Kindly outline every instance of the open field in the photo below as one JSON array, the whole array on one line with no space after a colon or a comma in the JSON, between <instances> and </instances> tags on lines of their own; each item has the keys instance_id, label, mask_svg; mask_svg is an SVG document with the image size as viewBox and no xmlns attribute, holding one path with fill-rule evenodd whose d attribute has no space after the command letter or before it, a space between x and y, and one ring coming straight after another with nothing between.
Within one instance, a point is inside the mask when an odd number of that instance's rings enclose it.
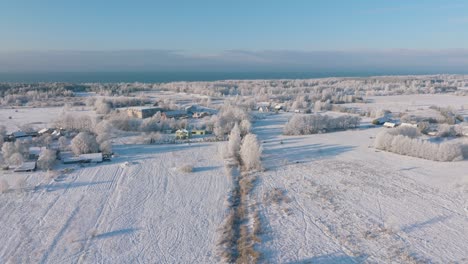
<instances>
[{"instance_id":1,"label":"open field","mask_svg":"<svg viewBox=\"0 0 468 264\"><path fill-rule=\"evenodd\" d=\"M273 115L258 122L255 131L264 142L264 165L268 170L260 174L256 200L261 203L266 195L275 188L283 189L285 197L281 203L263 204L263 215L268 231L264 236L262 248L269 263L358 263L367 262L376 263L427 261L446 263L450 261L468 262L466 253L468 229L468 162L446 163L434 162L377 151L369 146L373 142L371 138L382 128L363 128L355 130L308 136L287 137L281 135L281 127L287 119L287 115Z\"/></svg>"},{"instance_id":2,"label":"open field","mask_svg":"<svg viewBox=\"0 0 468 264\"><path fill-rule=\"evenodd\" d=\"M114 150L121 156L108 163L73 168L73 172L65 173L55 180L47 181L43 172L0 175L13 185L16 178L21 177L27 180L23 190L16 190L0 195L0 222L6 225L0 231L0 262L25 263L94 263L98 262L113 263L148 263L157 259L159 263L190 262L208 263L216 261L215 248L216 232L224 213L224 199L228 189L228 182L222 171L223 165L217 154L217 144L196 144L190 146L186 145L170 146L143 146L127 145L119 146ZM185 163L194 164L194 173L182 173L176 168Z\"/></svg>"}]
</instances>

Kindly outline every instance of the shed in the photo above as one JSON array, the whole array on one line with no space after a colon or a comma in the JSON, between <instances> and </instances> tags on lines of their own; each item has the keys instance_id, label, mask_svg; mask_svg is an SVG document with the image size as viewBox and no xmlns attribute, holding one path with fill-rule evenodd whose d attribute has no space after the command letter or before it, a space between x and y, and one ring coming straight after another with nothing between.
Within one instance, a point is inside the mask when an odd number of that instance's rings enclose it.
<instances>
[{"instance_id":1,"label":"shed","mask_svg":"<svg viewBox=\"0 0 468 264\"><path fill-rule=\"evenodd\" d=\"M84 163L99 163L103 162L103 157L102 153L91 153L87 154L82 154L78 156L67 157L63 157L62 159L64 164Z\"/></svg>"},{"instance_id":2,"label":"shed","mask_svg":"<svg viewBox=\"0 0 468 264\"><path fill-rule=\"evenodd\" d=\"M49 128L44 128L38 131L39 136L40 135L49 134L53 132L53 130Z\"/></svg>"},{"instance_id":3,"label":"shed","mask_svg":"<svg viewBox=\"0 0 468 264\"><path fill-rule=\"evenodd\" d=\"M417 128L418 127L417 124L407 123L401 123L400 126L405 127L412 127Z\"/></svg>"},{"instance_id":4,"label":"shed","mask_svg":"<svg viewBox=\"0 0 468 264\"><path fill-rule=\"evenodd\" d=\"M36 162L34 161L30 162L23 162L20 166L15 169L14 168L14 172L28 172L35 171L36 169Z\"/></svg>"},{"instance_id":5,"label":"shed","mask_svg":"<svg viewBox=\"0 0 468 264\"><path fill-rule=\"evenodd\" d=\"M391 122L386 122L382 125L385 127L389 128L393 128L399 126L395 123Z\"/></svg>"},{"instance_id":6,"label":"shed","mask_svg":"<svg viewBox=\"0 0 468 264\"><path fill-rule=\"evenodd\" d=\"M83 154L79 155L79 158L85 161L87 162L85 163L99 163L103 161L103 154L101 153L90 153L88 154Z\"/></svg>"},{"instance_id":7,"label":"shed","mask_svg":"<svg viewBox=\"0 0 468 264\"><path fill-rule=\"evenodd\" d=\"M192 135L205 135L208 133L206 132L208 131L199 129L197 130L192 130L190 131Z\"/></svg>"}]
</instances>

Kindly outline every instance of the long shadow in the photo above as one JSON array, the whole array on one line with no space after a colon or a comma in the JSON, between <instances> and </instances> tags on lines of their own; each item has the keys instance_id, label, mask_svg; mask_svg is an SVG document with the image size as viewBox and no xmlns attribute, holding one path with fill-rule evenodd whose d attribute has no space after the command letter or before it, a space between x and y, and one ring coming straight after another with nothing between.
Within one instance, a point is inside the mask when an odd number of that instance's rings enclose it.
<instances>
[{"instance_id":1,"label":"long shadow","mask_svg":"<svg viewBox=\"0 0 468 264\"><path fill-rule=\"evenodd\" d=\"M264 151L265 159L264 157L265 164L269 164L268 168L273 169L282 166L285 162L290 163L306 163L315 160L336 156L349 151L353 150L356 146L329 145L319 144L311 144L309 145L279 148L275 149L267 149Z\"/></svg>"},{"instance_id":2,"label":"long shadow","mask_svg":"<svg viewBox=\"0 0 468 264\"><path fill-rule=\"evenodd\" d=\"M201 172L205 172L218 169L219 168L221 167L219 166L207 166L203 167L195 167L193 170L194 173Z\"/></svg>"},{"instance_id":3,"label":"long shadow","mask_svg":"<svg viewBox=\"0 0 468 264\"><path fill-rule=\"evenodd\" d=\"M406 233L409 233L417 229L423 228L426 226L432 225L436 223L445 221L447 219L451 217L447 216L438 216L433 218L432 218L422 222L416 223L403 227L401 230Z\"/></svg>"},{"instance_id":4,"label":"long shadow","mask_svg":"<svg viewBox=\"0 0 468 264\"><path fill-rule=\"evenodd\" d=\"M45 189L49 192L66 189L83 187L88 186L103 184L111 182L112 181L99 181L97 182L82 182L62 183L56 183L47 185L39 186L38 185L34 190Z\"/></svg>"},{"instance_id":5,"label":"long shadow","mask_svg":"<svg viewBox=\"0 0 468 264\"><path fill-rule=\"evenodd\" d=\"M103 239L108 238L130 234L135 232L139 230L136 228L128 228L126 229L122 229L108 232L95 235L93 238L94 239Z\"/></svg>"},{"instance_id":6,"label":"long shadow","mask_svg":"<svg viewBox=\"0 0 468 264\"><path fill-rule=\"evenodd\" d=\"M304 264L308 263L319 264L353 264L362 263L366 260L368 256L367 255L363 255L355 257L350 256L338 253L336 254L331 254L313 257L297 261L289 262L286 263L291 264Z\"/></svg>"},{"instance_id":7,"label":"long shadow","mask_svg":"<svg viewBox=\"0 0 468 264\"><path fill-rule=\"evenodd\" d=\"M203 148L209 146L208 144L196 143L191 144L176 144L154 145L119 145L114 148L115 152L120 154L120 157L115 160L121 159L129 162L134 161L140 161L154 158L146 154L156 154L181 151L192 148Z\"/></svg>"}]
</instances>

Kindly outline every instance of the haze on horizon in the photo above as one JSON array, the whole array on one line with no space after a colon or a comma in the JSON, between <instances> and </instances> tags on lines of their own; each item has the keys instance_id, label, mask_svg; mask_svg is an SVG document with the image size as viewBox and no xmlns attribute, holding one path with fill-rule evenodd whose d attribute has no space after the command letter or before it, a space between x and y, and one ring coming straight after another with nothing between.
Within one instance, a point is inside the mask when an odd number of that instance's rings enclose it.
<instances>
[{"instance_id":1,"label":"haze on horizon","mask_svg":"<svg viewBox=\"0 0 468 264\"><path fill-rule=\"evenodd\" d=\"M397 71L411 73L435 72L446 73L468 73L468 15L468 3L464 1L446 1L436 0L411 2L401 0L393 1L296 1L287 3L280 1L238 1L234 2L206 1L140 1L136 3L128 1L95 1L87 0L76 2L49 0L39 2L35 1L2 0L0 4L1 13L0 20L0 72L87 72L110 71L319 71Z\"/></svg>"}]
</instances>

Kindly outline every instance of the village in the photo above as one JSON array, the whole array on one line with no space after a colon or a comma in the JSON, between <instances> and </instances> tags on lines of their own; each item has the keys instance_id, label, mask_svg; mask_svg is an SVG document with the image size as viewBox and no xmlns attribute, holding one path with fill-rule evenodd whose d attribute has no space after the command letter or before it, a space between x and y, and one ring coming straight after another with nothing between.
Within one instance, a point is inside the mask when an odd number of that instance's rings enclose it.
<instances>
[{"instance_id":1,"label":"village","mask_svg":"<svg viewBox=\"0 0 468 264\"><path fill-rule=\"evenodd\" d=\"M7 95L0 106L1 140L0 201L3 221L22 224L0 231L0 239L10 242L0 250L0 261L33 262L64 262L76 258L98 263L100 259L136 258L141 261L166 258L174 262L230 262L238 254L275 263L287 263L328 252L348 261L361 262L367 259L379 263L429 259L442 262L463 260L466 243L467 181L468 107L464 88L442 90L440 94L426 94L422 86L409 95L392 94L393 90L385 90L389 95L366 95L380 90L383 77L367 87L367 92L354 91L355 95L340 94L341 88L355 84L349 80L266 81L228 81L219 83L175 83L156 86L147 84L119 86L88 85L88 90L56 97L54 102L61 106L39 105L40 99L16 100L14 95ZM254 90L266 83L276 92L267 96ZM307 85L312 83L325 85L314 92ZM126 89L133 92L112 96L108 93ZM408 82L391 79L395 88ZM310 242L310 237L322 241L321 246ZM45 236L27 236L28 233L49 234ZM239 245L246 245L243 252L236 252ZM424 77L451 80L456 77ZM291 86L298 95L287 94ZM457 246L436 248L436 244ZM21 254L30 249L32 254Z\"/></svg>"}]
</instances>

